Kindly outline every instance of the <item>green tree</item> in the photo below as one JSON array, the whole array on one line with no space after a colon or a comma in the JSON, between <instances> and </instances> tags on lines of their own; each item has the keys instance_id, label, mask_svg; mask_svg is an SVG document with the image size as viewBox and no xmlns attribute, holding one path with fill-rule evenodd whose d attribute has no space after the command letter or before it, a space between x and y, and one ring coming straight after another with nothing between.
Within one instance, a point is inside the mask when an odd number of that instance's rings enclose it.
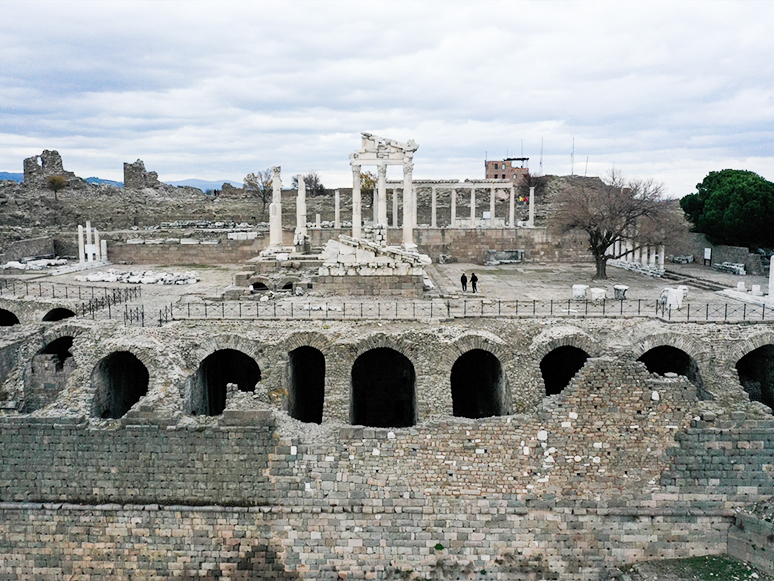
<instances>
[{"instance_id":1,"label":"green tree","mask_svg":"<svg viewBox=\"0 0 774 581\"><path fill-rule=\"evenodd\" d=\"M696 187L697 192L686 196L680 200L681 207L696 231L705 234L711 242L751 248L760 247L774 248L774 184L752 171L726 169L718 172L711 172Z\"/></svg>"},{"instance_id":2,"label":"green tree","mask_svg":"<svg viewBox=\"0 0 774 581\"><path fill-rule=\"evenodd\" d=\"M366 171L360 173L361 189L361 199L364 205L368 204L367 207L372 208L373 204L374 193L377 183L377 175L370 171Z\"/></svg>"},{"instance_id":3,"label":"green tree","mask_svg":"<svg viewBox=\"0 0 774 581\"><path fill-rule=\"evenodd\" d=\"M54 193L55 200L58 201L58 191L66 187L68 182L64 176L54 175L47 178L47 185Z\"/></svg>"}]
</instances>

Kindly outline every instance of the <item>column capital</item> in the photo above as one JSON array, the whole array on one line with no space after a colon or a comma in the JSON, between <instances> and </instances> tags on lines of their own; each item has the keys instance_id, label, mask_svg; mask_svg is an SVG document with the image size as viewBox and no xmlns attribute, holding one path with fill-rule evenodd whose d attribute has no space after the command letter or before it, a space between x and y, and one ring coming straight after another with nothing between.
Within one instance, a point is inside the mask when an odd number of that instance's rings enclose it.
<instances>
[{"instance_id":1,"label":"column capital","mask_svg":"<svg viewBox=\"0 0 774 581\"><path fill-rule=\"evenodd\" d=\"M359 174L361 170L361 166L356 164L352 164L352 170L353 174Z\"/></svg>"},{"instance_id":2,"label":"column capital","mask_svg":"<svg viewBox=\"0 0 774 581\"><path fill-rule=\"evenodd\" d=\"M276 175L280 174L281 172L281 166L273 166L272 169L272 173Z\"/></svg>"},{"instance_id":3,"label":"column capital","mask_svg":"<svg viewBox=\"0 0 774 581\"><path fill-rule=\"evenodd\" d=\"M385 164L381 164L377 166L378 173L378 177L381 178L386 178L387 170L387 165Z\"/></svg>"},{"instance_id":4,"label":"column capital","mask_svg":"<svg viewBox=\"0 0 774 581\"><path fill-rule=\"evenodd\" d=\"M411 175L413 171L413 163L409 161L403 163L403 169L404 177Z\"/></svg>"}]
</instances>

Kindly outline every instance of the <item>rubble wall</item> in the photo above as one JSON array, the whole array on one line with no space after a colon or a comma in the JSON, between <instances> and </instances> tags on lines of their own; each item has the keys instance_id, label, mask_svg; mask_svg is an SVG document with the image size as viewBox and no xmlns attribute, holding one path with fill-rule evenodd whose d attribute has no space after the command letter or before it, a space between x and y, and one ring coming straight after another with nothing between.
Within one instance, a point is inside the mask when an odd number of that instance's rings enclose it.
<instances>
[{"instance_id":1,"label":"rubble wall","mask_svg":"<svg viewBox=\"0 0 774 581\"><path fill-rule=\"evenodd\" d=\"M32 415L7 413L0 424L0 576L37 570L38 578L55 579L62 570L117 578L186 575L190 578L280 578L275 566L305 579L394 578L477 575L492 579L599 579L603 567L649 558L666 558L725 552L735 507L774 494L770 472L774 459L774 419L762 406L750 403L730 372L738 357L774 337L771 324L675 324L646 320L471 320L455 322L266 322L178 323L151 330L76 321L58 333L52 326L47 339L65 332L74 337L73 357L77 367L55 406ZM348 426L351 370L359 355L386 346L408 357L416 370L417 425L399 429ZM186 383L207 355L224 348L241 350L259 363L262 378L257 391L215 418L193 417L186 411ZM508 415L478 419L453 418L449 373L459 356L473 349L487 350L501 361L509 394ZM89 414L94 396L88 377L101 357L118 350L130 350L142 360L152 375L148 394L121 420L101 420ZM287 353L300 346L313 346L326 356L325 404L322 425L300 423L287 416ZM710 401L684 378L653 378L636 358L657 344L680 347L697 361ZM592 357L563 391L546 398L538 365L545 354L567 344L585 349ZM19 352L20 365L45 342L38 336Z\"/></svg>"},{"instance_id":2,"label":"rubble wall","mask_svg":"<svg viewBox=\"0 0 774 581\"><path fill-rule=\"evenodd\" d=\"M55 244L53 239L49 237L41 237L32 239L16 241L9 245L5 251L5 261L19 261L26 258L46 258L56 256Z\"/></svg>"}]
</instances>

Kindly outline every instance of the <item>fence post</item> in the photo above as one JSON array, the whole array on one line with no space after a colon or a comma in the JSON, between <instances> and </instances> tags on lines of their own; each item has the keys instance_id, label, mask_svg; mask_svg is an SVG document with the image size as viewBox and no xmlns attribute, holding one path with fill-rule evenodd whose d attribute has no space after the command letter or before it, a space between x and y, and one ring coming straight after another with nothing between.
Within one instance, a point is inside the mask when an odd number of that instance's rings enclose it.
<instances>
[{"instance_id":1,"label":"fence post","mask_svg":"<svg viewBox=\"0 0 774 581\"><path fill-rule=\"evenodd\" d=\"M502 300L498 299L498 317L501 316L501 301Z\"/></svg>"},{"instance_id":2,"label":"fence post","mask_svg":"<svg viewBox=\"0 0 774 581\"><path fill-rule=\"evenodd\" d=\"M536 313L536 300L533 299L533 317Z\"/></svg>"},{"instance_id":3,"label":"fence post","mask_svg":"<svg viewBox=\"0 0 774 581\"><path fill-rule=\"evenodd\" d=\"M466 311L467 299L464 299L464 304L463 315L465 318L466 314Z\"/></svg>"},{"instance_id":4,"label":"fence post","mask_svg":"<svg viewBox=\"0 0 774 581\"><path fill-rule=\"evenodd\" d=\"M553 316L553 299L551 299L550 302L550 315Z\"/></svg>"},{"instance_id":5,"label":"fence post","mask_svg":"<svg viewBox=\"0 0 774 581\"><path fill-rule=\"evenodd\" d=\"M515 316L518 316L518 305L519 303L517 298L515 306Z\"/></svg>"},{"instance_id":6,"label":"fence post","mask_svg":"<svg viewBox=\"0 0 774 581\"><path fill-rule=\"evenodd\" d=\"M706 303L706 308L705 321L708 321L709 313L709 303Z\"/></svg>"},{"instance_id":7,"label":"fence post","mask_svg":"<svg viewBox=\"0 0 774 581\"><path fill-rule=\"evenodd\" d=\"M743 321L747 320L746 319L746 303L744 303L743 306Z\"/></svg>"},{"instance_id":8,"label":"fence post","mask_svg":"<svg viewBox=\"0 0 774 581\"><path fill-rule=\"evenodd\" d=\"M687 306L687 321L690 321L690 302Z\"/></svg>"},{"instance_id":9,"label":"fence post","mask_svg":"<svg viewBox=\"0 0 774 581\"><path fill-rule=\"evenodd\" d=\"M724 321L727 321L728 307L728 303L725 303Z\"/></svg>"},{"instance_id":10,"label":"fence post","mask_svg":"<svg viewBox=\"0 0 774 581\"><path fill-rule=\"evenodd\" d=\"M765 302L762 306L762 312L761 319L762 321L765 320L765 306L766 308Z\"/></svg>"}]
</instances>

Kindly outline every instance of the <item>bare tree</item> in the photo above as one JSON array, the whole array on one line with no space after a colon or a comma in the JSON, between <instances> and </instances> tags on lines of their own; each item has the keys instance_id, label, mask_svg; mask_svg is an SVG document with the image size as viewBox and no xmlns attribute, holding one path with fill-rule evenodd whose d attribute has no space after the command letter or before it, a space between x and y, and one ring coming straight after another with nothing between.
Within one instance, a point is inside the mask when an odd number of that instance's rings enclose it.
<instances>
[{"instance_id":1,"label":"bare tree","mask_svg":"<svg viewBox=\"0 0 774 581\"><path fill-rule=\"evenodd\" d=\"M266 205L272 197L272 172L270 168L254 173L248 174L243 180L244 189L249 192L261 201L262 205L261 213L265 215Z\"/></svg>"},{"instance_id":2,"label":"bare tree","mask_svg":"<svg viewBox=\"0 0 774 581\"><path fill-rule=\"evenodd\" d=\"M318 173L314 171L310 171L303 176L307 194L313 196L320 195L324 195L326 192L325 188ZM298 176L294 176L292 182L292 187L296 189L298 188Z\"/></svg>"},{"instance_id":3,"label":"bare tree","mask_svg":"<svg viewBox=\"0 0 774 581\"><path fill-rule=\"evenodd\" d=\"M374 193L377 182L377 177L372 171L368 171L364 172L361 172L360 176L361 186L361 198L364 204L368 203L366 207L373 208L373 203Z\"/></svg>"},{"instance_id":4,"label":"bare tree","mask_svg":"<svg viewBox=\"0 0 774 581\"><path fill-rule=\"evenodd\" d=\"M607 260L622 257L626 252L615 254L611 251L617 241L632 240L634 247L626 251L645 247L673 243L688 231L687 224L675 204L663 198L663 185L652 180L627 180L617 172L612 172L602 185L595 187L585 184L566 187L554 196L556 211L549 219L549 227L559 235L579 230L588 234L589 248L594 258L596 266L595 279L605 279Z\"/></svg>"}]
</instances>

